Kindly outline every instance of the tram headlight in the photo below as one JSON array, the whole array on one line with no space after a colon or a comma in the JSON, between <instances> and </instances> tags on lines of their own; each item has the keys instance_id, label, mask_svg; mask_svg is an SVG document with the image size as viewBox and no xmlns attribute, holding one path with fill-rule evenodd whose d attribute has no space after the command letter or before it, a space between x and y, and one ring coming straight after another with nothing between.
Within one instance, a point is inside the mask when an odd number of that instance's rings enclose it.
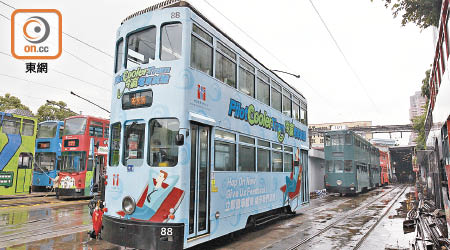
<instances>
[{"instance_id":1,"label":"tram headlight","mask_svg":"<svg viewBox=\"0 0 450 250\"><path fill-rule=\"evenodd\" d=\"M133 198L129 196L126 196L122 201L122 208L125 213L125 214L129 215L132 214L135 210L136 204Z\"/></svg>"},{"instance_id":2,"label":"tram headlight","mask_svg":"<svg viewBox=\"0 0 450 250\"><path fill-rule=\"evenodd\" d=\"M337 185L340 185L338 186L342 185L342 181L341 180L338 180L336 181Z\"/></svg>"}]
</instances>

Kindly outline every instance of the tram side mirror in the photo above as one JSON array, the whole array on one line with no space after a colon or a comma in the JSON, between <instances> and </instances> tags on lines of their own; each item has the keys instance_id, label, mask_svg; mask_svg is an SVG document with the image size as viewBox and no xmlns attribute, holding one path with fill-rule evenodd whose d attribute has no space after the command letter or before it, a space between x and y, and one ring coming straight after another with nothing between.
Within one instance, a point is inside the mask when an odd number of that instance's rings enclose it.
<instances>
[{"instance_id":1,"label":"tram side mirror","mask_svg":"<svg viewBox=\"0 0 450 250\"><path fill-rule=\"evenodd\" d=\"M175 142L177 146L180 146L184 144L184 135L179 133L178 133L175 138L176 142Z\"/></svg>"}]
</instances>

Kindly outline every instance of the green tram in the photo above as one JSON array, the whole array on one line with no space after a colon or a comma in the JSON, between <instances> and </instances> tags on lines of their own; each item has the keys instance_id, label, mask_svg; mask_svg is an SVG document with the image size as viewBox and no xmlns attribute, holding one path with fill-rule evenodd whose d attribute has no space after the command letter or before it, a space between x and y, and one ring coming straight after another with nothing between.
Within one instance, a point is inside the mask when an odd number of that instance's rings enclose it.
<instances>
[{"instance_id":1,"label":"green tram","mask_svg":"<svg viewBox=\"0 0 450 250\"><path fill-rule=\"evenodd\" d=\"M35 151L35 144L37 125L37 120L24 112L16 109L9 112L0 112L0 195L12 195L30 192L31 188L32 174L33 170L32 168L33 158Z\"/></svg>"},{"instance_id":2,"label":"green tram","mask_svg":"<svg viewBox=\"0 0 450 250\"><path fill-rule=\"evenodd\" d=\"M356 194L380 186L381 180L381 169L379 159L380 155L379 150L362 137L349 130L338 130L325 133L325 145L324 149L325 153L326 170L325 177L325 184L327 192L345 194Z\"/></svg>"}]
</instances>

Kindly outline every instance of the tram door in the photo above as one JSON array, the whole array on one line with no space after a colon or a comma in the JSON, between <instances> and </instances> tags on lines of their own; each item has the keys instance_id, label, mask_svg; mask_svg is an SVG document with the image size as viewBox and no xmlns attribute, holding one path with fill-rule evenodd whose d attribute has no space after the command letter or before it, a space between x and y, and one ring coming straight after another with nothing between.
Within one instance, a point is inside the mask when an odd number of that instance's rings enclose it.
<instances>
[{"instance_id":1,"label":"tram door","mask_svg":"<svg viewBox=\"0 0 450 250\"><path fill-rule=\"evenodd\" d=\"M209 185L210 153L210 127L195 124L191 124L191 155L190 178L190 190L189 213L189 237L195 237L209 232L208 218L209 212Z\"/></svg>"}]
</instances>

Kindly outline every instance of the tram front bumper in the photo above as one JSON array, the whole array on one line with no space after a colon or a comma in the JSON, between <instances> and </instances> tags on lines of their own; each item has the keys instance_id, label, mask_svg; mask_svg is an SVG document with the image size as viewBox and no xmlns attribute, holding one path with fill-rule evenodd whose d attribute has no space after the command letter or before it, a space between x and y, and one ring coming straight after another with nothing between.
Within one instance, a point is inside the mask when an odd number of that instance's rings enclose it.
<instances>
[{"instance_id":1,"label":"tram front bumper","mask_svg":"<svg viewBox=\"0 0 450 250\"><path fill-rule=\"evenodd\" d=\"M103 227L101 233L102 238L107 241L114 244L132 248L156 250L157 249L183 249L184 239L184 223L157 223L146 221L140 221L120 219L105 215L103 215Z\"/></svg>"},{"instance_id":2,"label":"tram front bumper","mask_svg":"<svg viewBox=\"0 0 450 250\"><path fill-rule=\"evenodd\" d=\"M333 193L350 194L355 194L357 190L356 187L332 186L328 186L326 187L327 193Z\"/></svg>"},{"instance_id":3,"label":"tram front bumper","mask_svg":"<svg viewBox=\"0 0 450 250\"><path fill-rule=\"evenodd\" d=\"M68 188L70 189L60 188L55 188L55 192L58 198L59 197L61 199L70 198L85 197L84 193L84 189L74 189Z\"/></svg>"}]
</instances>

